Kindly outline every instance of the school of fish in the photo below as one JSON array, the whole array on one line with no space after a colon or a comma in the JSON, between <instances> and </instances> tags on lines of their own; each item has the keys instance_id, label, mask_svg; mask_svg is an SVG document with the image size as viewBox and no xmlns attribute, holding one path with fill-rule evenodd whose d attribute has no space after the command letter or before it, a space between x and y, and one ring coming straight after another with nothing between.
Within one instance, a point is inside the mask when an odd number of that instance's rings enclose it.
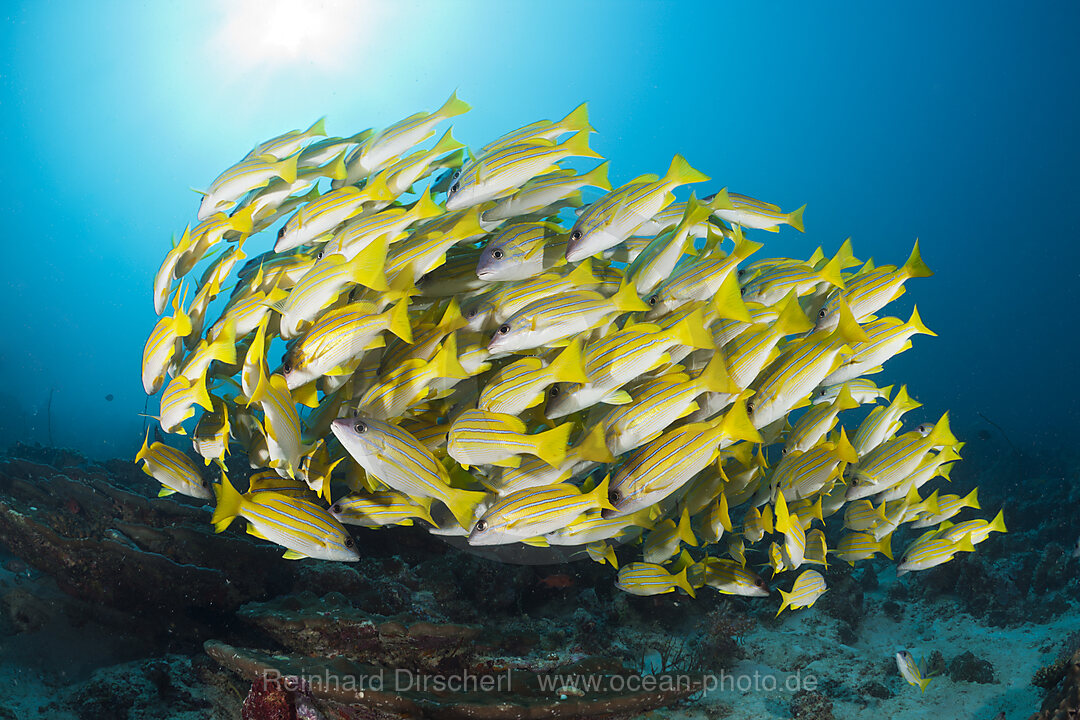
<instances>
[{"instance_id":1,"label":"school of fish","mask_svg":"<svg viewBox=\"0 0 1080 720\"><path fill-rule=\"evenodd\" d=\"M803 228L802 207L792 212L735 192L703 190L710 179L677 154L664 174L645 174L612 188L608 163L588 145L591 128L584 104L559 121L535 121L472 152L439 126L470 108L454 94L435 112L420 112L381 130L329 138L322 122L262 142L210 184L191 224L171 246L152 282L158 321L145 345L141 370L144 390L159 397L160 431L190 437L194 455L148 436L136 458L163 489L216 502L211 522L219 533L242 517L249 533L284 547L284 557L356 561L364 551L346 526L424 525L432 534L463 536L470 545L568 546L617 570L616 587L636 595L713 591L765 597L781 575L790 578L778 610L810 607L826 590L824 575L810 567L893 555L892 536L904 523L923 530L899 557L898 574L939 566L1005 528L1003 518L959 520L962 511L979 508L977 494L924 493L924 484L949 474L963 444L951 434L947 412L937 422L906 428L902 416L920 406L905 387L877 387L868 377L920 335L933 335L915 309L907 320L881 314L911 279L930 276L917 244L902 266L858 261L848 240L829 255L818 248L800 259L763 258L753 232ZM242 455L253 470L242 493L228 476L225 458Z\"/></svg>"}]
</instances>

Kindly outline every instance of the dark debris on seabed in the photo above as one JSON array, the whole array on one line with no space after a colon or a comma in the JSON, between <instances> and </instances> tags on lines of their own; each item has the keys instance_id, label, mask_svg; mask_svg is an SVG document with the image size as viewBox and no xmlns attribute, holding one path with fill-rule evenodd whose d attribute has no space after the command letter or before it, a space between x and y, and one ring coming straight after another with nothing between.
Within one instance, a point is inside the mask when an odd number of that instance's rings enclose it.
<instances>
[{"instance_id":1,"label":"dark debris on seabed","mask_svg":"<svg viewBox=\"0 0 1080 720\"><path fill-rule=\"evenodd\" d=\"M416 528L354 529L365 558L356 564L281 560L279 548L232 530L215 536L203 502L180 496L156 498L158 486L128 461L92 462L72 451L16 444L0 461L0 666L10 691L0 701L0 716L90 720L209 718L257 720L430 717L736 717L744 695L703 696L700 678L757 663L764 643L777 636L790 615L774 618L776 602L699 593L697 601L680 594L637 598L614 589L612 569L587 561L558 565L510 565L470 554ZM1077 560L1071 556L1080 490L1070 482L1065 494L1017 492L981 479L983 507L1006 506L1009 534L993 536L976 552L940 568L896 579L884 560L852 567L836 561L824 571L829 588L810 613L828 622L829 643L858 647L872 621L902 618L917 606L946 606L990 627L1009 627L1071 613L1078 595ZM826 677L820 686L764 703L771 717L817 718L842 717L841 707L881 708L912 689L899 677L892 656L872 657L854 681ZM1046 696L1044 717L1076 705L1080 634L1069 639L1047 638L1044 667L1029 682ZM943 642L928 658L928 672L956 683L1000 684L1008 668L994 667L979 647L954 647ZM542 684L553 677L690 677L688 687L656 683L647 689L605 688L585 693L569 680L557 688ZM420 688L422 678L469 676L507 682L495 692ZM807 648L785 671L829 661L827 654ZM367 689L312 681L321 677L369 678ZM257 682L266 675L309 678L297 685Z\"/></svg>"}]
</instances>

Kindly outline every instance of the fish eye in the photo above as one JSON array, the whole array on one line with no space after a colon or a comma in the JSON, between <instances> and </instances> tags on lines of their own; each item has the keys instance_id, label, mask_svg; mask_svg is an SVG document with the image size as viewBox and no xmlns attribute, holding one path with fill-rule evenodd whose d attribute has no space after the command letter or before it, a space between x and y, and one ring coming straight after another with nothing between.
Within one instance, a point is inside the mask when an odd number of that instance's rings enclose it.
<instances>
[{"instance_id":1,"label":"fish eye","mask_svg":"<svg viewBox=\"0 0 1080 720\"><path fill-rule=\"evenodd\" d=\"M758 587L763 587L764 585L764 581L760 578L759 578L755 580L754 585Z\"/></svg>"},{"instance_id":2,"label":"fish eye","mask_svg":"<svg viewBox=\"0 0 1080 720\"><path fill-rule=\"evenodd\" d=\"M285 360L282 365L282 370L284 374L288 374L292 372L293 368L291 362Z\"/></svg>"},{"instance_id":3,"label":"fish eye","mask_svg":"<svg viewBox=\"0 0 1080 720\"><path fill-rule=\"evenodd\" d=\"M277 239L281 239L284 235L287 228L283 225L278 231L277 235Z\"/></svg>"},{"instance_id":4,"label":"fish eye","mask_svg":"<svg viewBox=\"0 0 1080 720\"><path fill-rule=\"evenodd\" d=\"M471 319L475 318L477 314L477 310L475 309L470 309L466 311L465 316L466 318Z\"/></svg>"},{"instance_id":5,"label":"fish eye","mask_svg":"<svg viewBox=\"0 0 1080 720\"><path fill-rule=\"evenodd\" d=\"M331 512L336 513L340 513L342 509L340 503L335 503L330 507Z\"/></svg>"},{"instance_id":6,"label":"fish eye","mask_svg":"<svg viewBox=\"0 0 1080 720\"><path fill-rule=\"evenodd\" d=\"M458 182L454 182L449 189L449 194L453 194L457 192L460 188L460 186Z\"/></svg>"},{"instance_id":7,"label":"fish eye","mask_svg":"<svg viewBox=\"0 0 1080 720\"><path fill-rule=\"evenodd\" d=\"M575 230L570 234L570 239L575 241L580 239L582 236L582 234L580 230Z\"/></svg>"},{"instance_id":8,"label":"fish eye","mask_svg":"<svg viewBox=\"0 0 1080 720\"><path fill-rule=\"evenodd\" d=\"M781 451L782 455L787 455L789 451L789 449L785 447Z\"/></svg>"},{"instance_id":9,"label":"fish eye","mask_svg":"<svg viewBox=\"0 0 1080 720\"><path fill-rule=\"evenodd\" d=\"M609 490L608 498L610 503L614 504L618 503L622 499L622 495L620 491L616 489Z\"/></svg>"},{"instance_id":10,"label":"fish eye","mask_svg":"<svg viewBox=\"0 0 1080 720\"><path fill-rule=\"evenodd\" d=\"M509 324L504 324L499 327L498 332L501 334L507 334L510 330L511 329Z\"/></svg>"},{"instance_id":11,"label":"fish eye","mask_svg":"<svg viewBox=\"0 0 1080 720\"><path fill-rule=\"evenodd\" d=\"M461 173L460 171L457 171L453 173L452 178L453 180L457 180L460 177Z\"/></svg>"},{"instance_id":12,"label":"fish eye","mask_svg":"<svg viewBox=\"0 0 1080 720\"><path fill-rule=\"evenodd\" d=\"M496 259L502 259L503 255L503 250L496 248L490 251L491 256Z\"/></svg>"},{"instance_id":13,"label":"fish eye","mask_svg":"<svg viewBox=\"0 0 1080 720\"><path fill-rule=\"evenodd\" d=\"M825 318L826 314L826 310L827 309L823 308L818 312L818 317L822 319Z\"/></svg>"},{"instance_id":14,"label":"fish eye","mask_svg":"<svg viewBox=\"0 0 1080 720\"><path fill-rule=\"evenodd\" d=\"M354 428L355 432L361 434L367 431L368 427L363 421L359 421L354 424Z\"/></svg>"},{"instance_id":15,"label":"fish eye","mask_svg":"<svg viewBox=\"0 0 1080 720\"><path fill-rule=\"evenodd\" d=\"M317 253L316 258L317 260L321 260L323 257L324 253L325 252L321 250Z\"/></svg>"},{"instance_id":16,"label":"fish eye","mask_svg":"<svg viewBox=\"0 0 1080 720\"><path fill-rule=\"evenodd\" d=\"M554 398L558 396L560 392L558 386L553 386L548 390L549 397Z\"/></svg>"},{"instance_id":17,"label":"fish eye","mask_svg":"<svg viewBox=\"0 0 1080 720\"><path fill-rule=\"evenodd\" d=\"M749 399L746 403L746 409L748 413L752 413L755 407L754 401L750 400Z\"/></svg>"},{"instance_id":18,"label":"fish eye","mask_svg":"<svg viewBox=\"0 0 1080 720\"><path fill-rule=\"evenodd\" d=\"M483 520L479 520L475 525L474 530L477 532L483 532L487 527L487 522Z\"/></svg>"},{"instance_id":19,"label":"fish eye","mask_svg":"<svg viewBox=\"0 0 1080 720\"><path fill-rule=\"evenodd\" d=\"M355 544L353 539L350 535L349 538L348 536L344 542L344 543L347 548L352 548Z\"/></svg>"},{"instance_id":20,"label":"fish eye","mask_svg":"<svg viewBox=\"0 0 1080 720\"><path fill-rule=\"evenodd\" d=\"M742 278L745 274L746 270L742 268L738 268L740 269L737 269L737 277Z\"/></svg>"},{"instance_id":21,"label":"fish eye","mask_svg":"<svg viewBox=\"0 0 1080 720\"><path fill-rule=\"evenodd\" d=\"M648 300L648 302L650 306L654 306L656 305L658 301L658 297L654 294L654 295L650 296Z\"/></svg>"}]
</instances>

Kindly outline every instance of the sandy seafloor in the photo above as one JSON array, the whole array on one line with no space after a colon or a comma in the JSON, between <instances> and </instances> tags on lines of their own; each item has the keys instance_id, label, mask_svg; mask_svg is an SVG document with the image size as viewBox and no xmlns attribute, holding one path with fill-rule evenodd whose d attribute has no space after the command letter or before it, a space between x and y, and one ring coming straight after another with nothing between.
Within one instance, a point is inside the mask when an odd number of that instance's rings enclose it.
<instances>
[{"instance_id":1,"label":"sandy seafloor","mask_svg":"<svg viewBox=\"0 0 1080 720\"><path fill-rule=\"evenodd\" d=\"M1080 630L1080 607L1076 606L1045 624L1030 623L1008 628L988 627L959 609L953 599L903 604L899 621L873 610L885 601L889 568L882 572L882 589L865 593L869 609L853 645L846 645L837 640L838 621L823 612L801 610L783 614L779 628L756 627L744 639L748 657L729 670L729 675L772 676L783 682L795 671L818 679L818 691L827 694L839 685L853 688L878 680L896 694L892 697L879 699L867 696L856 702L832 698L834 718L994 720L1003 711L1005 720L1028 719L1041 705L1045 690L1031 685L1034 673L1053 659L1067 636ZM735 720L791 719L792 693L785 691L727 691L713 693L683 708L659 711L653 715L674 720L725 717ZM944 674L933 677L924 692L901 681L894 658L896 651L907 648L919 660L937 649L948 659L968 650L993 664L995 683L955 682Z\"/></svg>"}]
</instances>

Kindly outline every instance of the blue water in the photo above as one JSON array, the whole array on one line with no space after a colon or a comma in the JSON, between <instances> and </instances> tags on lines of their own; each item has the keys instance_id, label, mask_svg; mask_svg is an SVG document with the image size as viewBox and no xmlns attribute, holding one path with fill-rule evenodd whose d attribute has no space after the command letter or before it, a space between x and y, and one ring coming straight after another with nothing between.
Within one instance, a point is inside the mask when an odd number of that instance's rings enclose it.
<instances>
[{"instance_id":1,"label":"blue water","mask_svg":"<svg viewBox=\"0 0 1080 720\"><path fill-rule=\"evenodd\" d=\"M767 10L739 4L580 3L425 3L363 4L347 11L353 32L330 37L337 47L228 52L242 33L247 3L6 3L0 34L5 56L0 86L2 223L7 287L0 333L1 425L11 439L47 441L44 411L51 388L53 442L101 456L130 453L138 445L144 399L138 382L141 347L155 320L148 288L171 236L192 219L198 197L187 189L203 187L257 141L326 115L329 132L343 135L437 106L454 87L475 109L454 123L457 138L478 145L515 126L560 115L586 99L597 134L592 145L611 161L613 182L662 169L678 151L722 185L793 208L806 203L806 236L789 231L767 238L769 254L805 256L820 243L830 252L851 235L858 257L900 264L917 236L935 277L913 282L896 315L914 300L938 338L917 337L914 349L892 361L885 379L902 378L932 410L951 409L959 429L978 426L977 411L997 421L1017 443L1056 443L1075 438L1080 412L1068 399L1076 365L1075 319L1080 253L1072 233L1080 195L1076 32L1080 8L1071 2L994 8L977 3L842 4L769 3Z\"/></svg>"},{"instance_id":2,"label":"blue water","mask_svg":"<svg viewBox=\"0 0 1080 720\"><path fill-rule=\"evenodd\" d=\"M6 51L0 87L4 248L7 286L0 335L2 430L15 439L46 441L44 411L51 388L53 441L103 457L136 449L144 401L139 384L140 349L154 321L148 287L171 237L192 219L199 189L259 140L327 115L330 133L346 134L437 106L454 87L475 109L455 123L455 136L474 145L534 119L559 117L584 99L589 102L596 149L611 160L613 182L662 169L678 151L722 185L793 208L806 202L806 235L768 236L770 253L806 256L819 243L830 251L851 235L858 257L901 263L917 236L935 277L912 283L903 304L914 301L938 338L916 338L914 350L892 361L887 378L903 378L932 409L951 409L959 428L978 425L977 411L997 420L1017 443L1053 443L1076 437L1080 413L1067 398L1076 365L1075 321L1080 253L1071 234L1080 195L1076 32L1080 9L1069 1L994 9L978 3L851 4L829 8L799 3L770 3L767 10L728 4L546 3L542 9L511 3L406 3L349 10L353 28L333 49L227 52L245 3L6 3L0 38Z\"/></svg>"}]
</instances>

